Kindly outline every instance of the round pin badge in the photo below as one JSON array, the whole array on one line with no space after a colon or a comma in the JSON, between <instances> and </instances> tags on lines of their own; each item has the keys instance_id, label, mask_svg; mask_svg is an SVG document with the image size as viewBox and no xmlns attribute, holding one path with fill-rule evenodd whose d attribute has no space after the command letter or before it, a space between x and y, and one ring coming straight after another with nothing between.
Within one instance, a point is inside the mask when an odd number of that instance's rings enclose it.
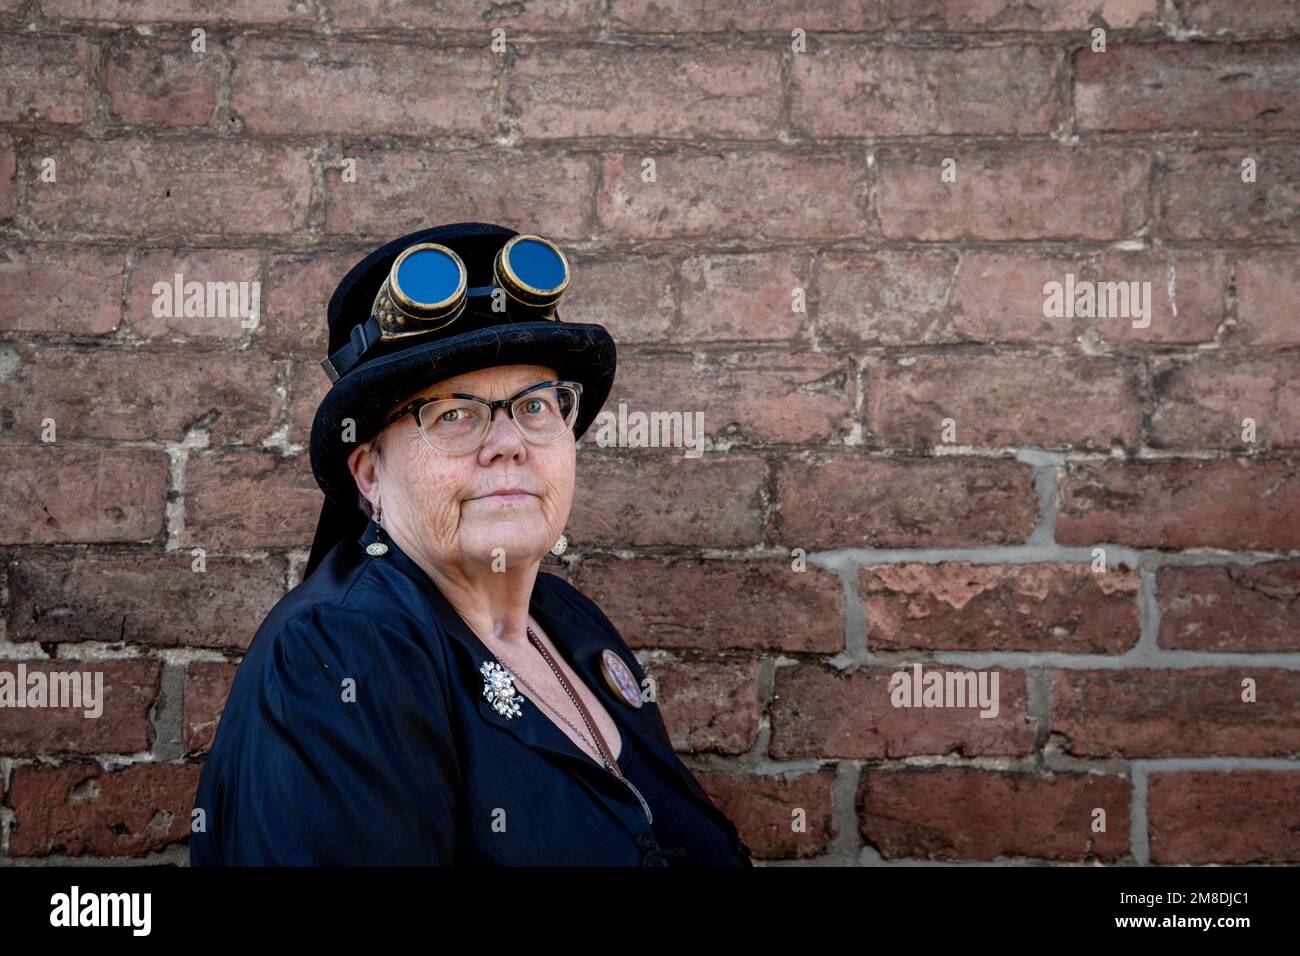
<instances>
[{"instance_id":1,"label":"round pin badge","mask_svg":"<svg viewBox=\"0 0 1300 956\"><path fill-rule=\"evenodd\" d=\"M633 709L640 709L642 705L640 689L630 669L619 656L609 649L603 649L600 659L602 674L607 684L618 696L621 701Z\"/></svg>"}]
</instances>

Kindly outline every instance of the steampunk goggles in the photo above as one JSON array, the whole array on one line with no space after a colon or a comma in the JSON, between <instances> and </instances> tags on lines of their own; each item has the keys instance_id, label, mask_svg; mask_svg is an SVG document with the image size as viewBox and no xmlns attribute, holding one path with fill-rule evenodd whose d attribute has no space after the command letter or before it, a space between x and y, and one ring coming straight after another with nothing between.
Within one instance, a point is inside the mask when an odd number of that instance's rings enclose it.
<instances>
[{"instance_id":1,"label":"steampunk goggles","mask_svg":"<svg viewBox=\"0 0 1300 956\"><path fill-rule=\"evenodd\" d=\"M511 237L494 257L492 285L467 288L467 268L457 252L439 243L416 243L399 253L372 304L370 317L353 327L349 341L320 363L333 383L357 365L366 351L380 343L420 336L446 327L460 318L475 298L492 300L473 311L504 312L532 319L554 320L555 305L569 284L570 268L562 252L551 242L537 235L521 234Z\"/></svg>"}]
</instances>

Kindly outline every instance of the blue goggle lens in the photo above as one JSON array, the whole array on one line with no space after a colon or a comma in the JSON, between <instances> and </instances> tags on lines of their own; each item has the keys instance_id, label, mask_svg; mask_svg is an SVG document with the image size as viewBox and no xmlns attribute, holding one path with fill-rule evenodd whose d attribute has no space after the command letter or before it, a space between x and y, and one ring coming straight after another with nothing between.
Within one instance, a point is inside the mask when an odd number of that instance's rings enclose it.
<instances>
[{"instance_id":1,"label":"blue goggle lens","mask_svg":"<svg viewBox=\"0 0 1300 956\"><path fill-rule=\"evenodd\" d=\"M455 295L460 283L460 271L456 262L445 253L434 249L421 249L407 256L398 269L396 280L402 294L413 302L428 306L443 303Z\"/></svg>"},{"instance_id":2,"label":"blue goggle lens","mask_svg":"<svg viewBox=\"0 0 1300 956\"><path fill-rule=\"evenodd\" d=\"M561 287L567 278L567 269L564 261L553 247L546 243L533 239L524 239L515 243L509 252L508 261L509 269L525 284L546 294Z\"/></svg>"}]
</instances>

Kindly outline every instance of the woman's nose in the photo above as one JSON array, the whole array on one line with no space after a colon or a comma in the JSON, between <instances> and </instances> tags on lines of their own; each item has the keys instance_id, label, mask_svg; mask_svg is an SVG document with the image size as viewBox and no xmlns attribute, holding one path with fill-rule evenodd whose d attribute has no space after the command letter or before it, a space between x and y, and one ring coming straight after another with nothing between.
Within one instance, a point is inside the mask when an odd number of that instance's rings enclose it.
<instances>
[{"instance_id":1,"label":"woman's nose","mask_svg":"<svg viewBox=\"0 0 1300 956\"><path fill-rule=\"evenodd\" d=\"M523 436L506 408L499 407L492 409L488 437L484 440L483 450L490 450L494 453L498 452L516 454L526 445ZM501 446L502 441L507 444Z\"/></svg>"}]
</instances>

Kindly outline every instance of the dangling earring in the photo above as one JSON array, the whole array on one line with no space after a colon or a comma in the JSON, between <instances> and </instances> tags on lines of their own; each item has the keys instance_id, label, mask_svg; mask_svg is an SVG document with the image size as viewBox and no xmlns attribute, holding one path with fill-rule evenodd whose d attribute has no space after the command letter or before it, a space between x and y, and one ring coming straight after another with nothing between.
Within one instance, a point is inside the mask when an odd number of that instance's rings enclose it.
<instances>
[{"instance_id":1,"label":"dangling earring","mask_svg":"<svg viewBox=\"0 0 1300 956\"><path fill-rule=\"evenodd\" d=\"M383 540L384 532L380 523L382 516L382 509L381 505L376 505L374 512L373 519L377 527L376 536L376 540L366 546L366 553L373 556L382 556L389 552L388 546Z\"/></svg>"},{"instance_id":2,"label":"dangling earring","mask_svg":"<svg viewBox=\"0 0 1300 956\"><path fill-rule=\"evenodd\" d=\"M553 555L560 556L566 551L568 544L568 540L565 534L562 534L550 550Z\"/></svg>"}]
</instances>

